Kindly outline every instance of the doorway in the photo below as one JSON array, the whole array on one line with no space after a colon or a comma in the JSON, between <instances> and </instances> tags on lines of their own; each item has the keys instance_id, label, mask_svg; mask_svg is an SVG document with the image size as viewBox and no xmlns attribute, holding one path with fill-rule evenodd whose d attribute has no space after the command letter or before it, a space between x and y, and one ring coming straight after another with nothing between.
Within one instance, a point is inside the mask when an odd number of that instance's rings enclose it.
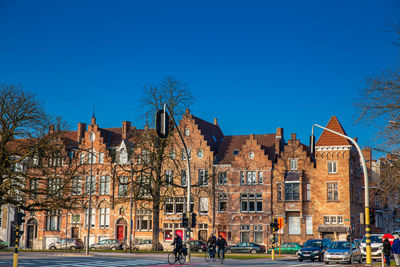
<instances>
[{"instance_id":1,"label":"doorway","mask_svg":"<svg viewBox=\"0 0 400 267\"><path fill-rule=\"evenodd\" d=\"M35 248L34 247L34 241L37 237L37 231L38 223L36 219L34 218L32 218L28 220L27 225L26 232L27 230L26 247L26 248L31 249Z\"/></svg>"}]
</instances>

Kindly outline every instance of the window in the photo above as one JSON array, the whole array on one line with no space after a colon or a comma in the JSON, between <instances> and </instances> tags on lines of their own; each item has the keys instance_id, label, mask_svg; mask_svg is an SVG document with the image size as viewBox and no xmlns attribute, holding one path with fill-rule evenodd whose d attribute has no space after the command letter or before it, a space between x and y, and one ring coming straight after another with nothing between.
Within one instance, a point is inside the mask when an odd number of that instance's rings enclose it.
<instances>
[{"instance_id":1,"label":"window","mask_svg":"<svg viewBox=\"0 0 400 267\"><path fill-rule=\"evenodd\" d=\"M96 162L96 154L95 150L90 151L92 152L88 152L87 163L88 164L92 164L90 163L95 164Z\"/></svg>"},{"instance_id":2,"label":"window","mask_svg":"<svg viewBox=\"0 0 400 267\"><path fill-rule=\"evenodd\" d=\"M281 184L277 184L277 199L278 201L282 201L282 189Z\"/></svg>"},{"instance_id":3,"label":"window","mask_svg":"<svg viewBox=\"0 0 400 267\"><path fill-rule=\"evenodd\" d=\"M254 171L248 171L247 174L247 183L248 185L252 185L257 183L256 176L256 172Z\"/></svg>"},{"instance_id":4,"label":"window","mask_svg":"<svg viewBox=\"0 0 400 267\"><path fill-rule=\"evenodd\" d=\"M139 209L137 210L136 221L136 230L141 231L151 231L152 229L152 218L151 211L146 209Z\"/></svg>"},{"instance_id":5,"label":"window","mask_svg":"<svg viewBox=\"0 0 400 267\"><path fill-rule=\"evenodd\" d=\"M289 234L295 235L299 235L301 233L300 228L300 217L294 217L290 216L288 217L289 225Z\"/></svg>"},{"instance_id":6,"label":"window","mask_svg":"<svg viewBox=\"0 0 400 267\"><path fill-rule=\"evenodd\" d=\"M248 158L250 159L254 159L254 152L252 151L251 150L248 154Z\"/></svg>"},{"instance_id":7,"label":"window","mask_svg":"<svg viewBox=\"0 0 400 267\"><path fill-rule=\"evenodd\" d=\"M201 149L199 149L197 153L198 158L201 158L199 159L203 158L204 154L203 150Z\"/></svg>"},{"instance_id":8,"label":"window","mask_svg":"<svg viewBox=\"0 0 400 267\"><path fill-rule=\"evenodd\" d=\"M144 164L148 164L150 160L150 155L149 151L148 151L144 149L141 152L141 161ZM138 163L139 165L140 163L140 162Z\"/></svg>"},{"instance_id":9,"label":"window","mask_svg":"<svg viewBox=\"0 0 400 267\"><path fill-rule=\"evenodd\" d=\"M95 223L96 216L95 215L96 211L95 213L95 208L91 208L92 211L91 212L90 219L91 223L91 227L94 227ZM85 228L87 228L88 227L89 215L88 209L86 206L85 211Z\"/></svg>"},{"instance_id":10,"label":"window","mask_svg":"<svg viewBox=\"0 0 400 267\"><path fill-rule=\"evenodd\" d=\"M172 197L167 197L165 200L165 213L170 214L174 213L174 201Z\"/></svg>"},{"instance_id":11,"label":"window","mask_svg":"<svg viewBox=\"0 0 400 267\"><path fill-rule=\"evenodd\" d=\"M285 200L288 201L298 201L299 199L300 194L299 193L299 183L285 183Z\"/></svg>"},{"instance_id":12,"label":"window","mask_svg":"<svg viewBox=\"0 0 400 267\"><path fill-rule=\"evenodd\" d=\"M250 225L242 225L240 226L241 232L241 238L240 242L250 242Z\"/></svg>"},{"instance_id":13,"label":"window","mask_svg":"<svg viewBox=\"0 0 400 267\"><path fill-rule=\"evenodd\" d=\"M208 198L199 198L199 204L200 204L199 208L199 212L201 215L205 215L208 214Z\"/></svg>"},{"instance_id":14,"label":"window","mask_svg":"<svg viewBox=\"0 0 400 267\"><path fill-rule=\"evenodd\" d=\"M46 217L46 230L49 231L58 231L60 230L61 212L59 211L52 211L48 213Z\"/></svg>"},{"instance_id":15,"label":"window","mask_svg":"<svg viewBox=\"0 0 400 267\"><path fill-rule=\"evenodd\" d=\"M208 184L208 171L204 169L199 169L198 180L199 182L199 186L207 186Z\"/></svg>"},{"instance_id":16,"label":"window","mask_svg":"<svg viewBox=\"0 0 400 267\"><path fill-rule=\"evenodd\" d=\"M101 152L99 154L99 163L102 164L104 163L104 154L105 153Z\"/></svg>"},{"instance_id":17,"label":"window","mask_svg":"<svg viewBox=\"0 0 400 267\"><path fill-rule=\"evenodd\" d=\"M80 214L72 214L71 218L71 222L72 224L76 224L80 223Z\"/></svg>"},{"instance_id":18,"label":"window","mask_svg":"<svg viewBox=\"0 0 400 267\"><path fill-rule=\"evenodd\" d=\"M33 199L37 197L37 193L36 189L37 190L39 186L39 180L37 179L32 178L30 181L31 198Z\"/></svg>"},{"instance_id":19,"label":"window","mask_svg":"<svg viewBox=\"0 0 400 267\"><path fill-rule=\"evenodd\" d=\"M218 177L218 184L221 185L226 185L227 183L227 172L219 172Z\"/></svg>"},{"instance_id":20,"label":"window","mask_svg":"<svg viewBox=\"0 0 400 267\"><path fill-rule=\"evenodd\" d=\"M85 164L85 153L81 153L79 156L79 163L81 164Z\"/></svg>"},{"instance_id":21,"label":"window","mask_svg":"<svg viewBox=\"0 0 400 267\"><path fill-rule=\"evenodd\" d=\"M100 179L100 195L108 195L110 192L110 177L108 176L101 176Z\"/></svg>"},{"instance_id":22,"label":"window","mask_svg":"<svg viewBox=\"0 0 400 267\"><path fill-rule=\"evenodd\" d=\"M186 153L184 148L182 148L182 160L186 160ZM187 148L187 151L189 156L189 160L191 160L191 149Z\"/></svg>"},{"instance_id":23,"label":"window","mask_svg":"<svg viewBox=\"0 0 400 267\"><path fill-rule=\"evenodd\" d=\"M189 128L185 128L184 130L184 134L185 136L189 136L190 135L190 131Z\"/></svg>"},{"instance_id":24,"label":"window","mask_svg":"<svg viewBox=\"0 0 400 267\"><path fill-rule=\"evenodd\" d=\"M244 172L242 171L240 171L240 184L243 185L245 184L245 179Z\"/></svg>"},{"instance_id":25,"label":"window","mask_svg":"<svg viewBox=\"0 0 400 267\"><path fill-rule=\"evenodd\" d=\"M118 195L120 197L127 196L128 184L128 177L126 176L121 176L120 178L119 176L119 180Z\"/></svg>"},{"instance_id":26,"label":"window","mask_svg":"<svg viewBox=\"0 0 400 267\"><path fill-rule=\"evenodd\" d=\"M233 152L233 155L238 155L239 154L239 150L235 149Z\"/></svg>"},{"instance_id":27,"label":"window","mask_svg":"<svg viewBox=\"0 0 400 267\"><path fill-rule=\"evenodd\" d=\"M166 170L165 173L165 183L170 185L173 184L173 171L171 170Z\"/></svg>"},{"instance_id":28,"label":"window","mask_svg":"<svg viewBox=\"0 0 400 267\"><path fill-rule=\"evenodd\" d=\"M297 163L297 159L289 159L289 169L292 170L297 170L298 168Z\"/></svg>"},{"instance_id":29,"label":"window","mask_svg":"<svg viewBox=\"0 0 400 267\"><path fill-rule=\"evenodd\" d=\"M91 189L92 193L95 193L96 189L96 177L94 176L87 176L86 178L85 189L85 193L87 194L89 193L90 183L91 182L92 184Z\"/></svg>"},{"instance_id":30,"label":"window","mask_svg":"<svg viewBox=\"0 0 400 267\"><path fill-rule=\"evenodd\" d=\"M149 197L151 196L150 191L151 185L150 181L150 177L148 176L141 175L139 178L139 196L142 197Z\"/></svg>"},{"instance_id":31,"label":"window","mask_svg":"<svg viewBox=\"0 0 400 267\"><path fill-rule=\"evenodd\" d=\"M310 201L311 199L311 186L308 182L306 185L306 201Z\"/></svg>"},{"instance_id":32,"label":"window","mask_svg":"<svg viewBox=\"0 0 400 267\"><path fill-rule=\"evenodd\" d=\"M338 183L328 183L327 186L327 200L330 201L338 201Z\"/></svg>"},{"instance_id":33,"label":"window","mask_svg":"<svg viewBox=\"0 0 400 267\"><path fill-rule=\"evenodd\" d=\"M82 178L80 177L73 177L71 183L71 195L80 195L82 192Z\"/></svg>"},{"instance_id":34,"label":"window","mask_svg":"<svg viewBox=\"0 0 400 267\"><path fill-rule=\"evenodd\" d=\"M260 171L258 173L259 184L263 184L263 173L264 172Z\"/></svg>"},{"instance_id":35,"label":"window","mask_svg":"<svg viewBox=\"0 0 400 267\"><path fill-rule=\"evenodd\" d=\"M110 222L110 209L104 201L101 203L100 204L100 228L109 228Z\"/></svg>"},{"instance_id":36,"label":"window","mask_svg":"<svg viewBox=\"0 0 400 267\"><path fill-rule=\"evenodd\" d=\"M254 225L254 242L257 243L263 243L263 238L262 225Z\"/></svg>"},{"instance_id":37,"label":"window","mask_svg":"<svg viewBox=\"0 0 400 267\"><path fill-rule=\"evenodd\" d=\"M343 216L338 216L337 218L338 224L343 224Z\"/></svg>"},{"instance_id":38,"label":"window","mask_svg":"<svg viewBox=\"0 0 400 267\"><path fill-rule=\"evenodd\" d=\"M219 193L218 196L218 210L219 212L223 212L227 211L227 197L226 193Z\"/></svg>"},{"instance_id":39,"label":"window","mask_svg":"<svg viewBox=\"0 0 400 267\"><path fill-rule=\"evenodd\" d=\"M335 161L330 161L332 162L328 162L328 173L337 173L337 162Z\"/></svg>"},{"instance_id":40,"label":"window","mask_svg":"<svg viewBox=\"0 0 400 267\"><path fill-rule=\"evenodd\" d=\"M176 198L175 199L175 213L183 213L184 205L184 198L182 197L178 197Z\"/></svg>"},{"instance_id":41,"label":"window","mask_svg":"<svg viewBox=\"0 0 400 267\"><path fill-rule=\"evenodd\" d=\"M124 164L128 162L128 157L127 150L125 148L121 148L123 149L120 149L119 154L119 163Z\"/></svg>"},{"instance_id":42,"label":"window","mask_svg":"<svg viewBox=\"0 0 400 267\"><path fill-rule=\"evenodd\" d=\"M324 224L330 224L330 216L324 216Z\"/></svg>"},{"instance_id":43,"label":"window","mask_svg":"<svg viewBox=\"0 0 400 267\"><path fill-rule=\"evenodd\" d=\"M187 172L186 170L182 170L181 173L181 185L183 186L187 186Z\"/></svg>"},{"instance_id":44,"label":"window","mask_svg":"<svg viewBox=\"0 0 400 267\"><path fill-rule=\"evenodd\" d=\"M241 196L241 212L262 212L262 194L246 193L242 193Z\"/></svg>"},{"instance_id":45,"label":"window","mask_svg":"<svg viewBox=\"0 0 400 267\"><path fill-rule=\"evenodd\" d=\"M312 217L311 216L307 216L305 217L306 221L306 234L308 235L312 235L313 233Z\"/></svg>"},{"instance_id":46,"label":"window","mask_svg":"<svg viewBox=\"0 0 400 267\"><path fill-rule=\"evenodd\" d=\"M52 178L50 179L49 180L49 185L48 183L49 189L49 194L53 196L61 196L62 190L61 191L62 186L62 182L61 178Z\"/></svg>"},{"instance_id":47,"label":"window","mask_svg":"<svg viewBox=\"0 0 400 267\"><path fill-rule=\"evenodd\" d=\"M337 224L337 217L335 216L330 216L330 220L331 224Z\"/></svg>"},{"instance_id":48,"label":"window","mask_svg":"<svg viewBox=\"0 0 400 267\"><path fill-rule=\"evenodd\" d=\"M126 211L124 207L121 207L119 210L119 215L125 215Z\"/></svg>"}]
</instances>

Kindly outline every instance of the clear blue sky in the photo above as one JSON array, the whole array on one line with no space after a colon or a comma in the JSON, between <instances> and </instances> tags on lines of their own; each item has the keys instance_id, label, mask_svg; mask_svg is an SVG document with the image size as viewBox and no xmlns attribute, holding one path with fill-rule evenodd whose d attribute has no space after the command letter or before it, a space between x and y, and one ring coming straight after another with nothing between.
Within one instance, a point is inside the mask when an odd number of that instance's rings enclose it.
<instances>
[{"instance_id":1,"label":"clear blue sky","mask_svg":"<svg viewBox=\"0 0 400 267\"><path fill-rule=\"evenodd\" d=\"M362 146L375 144L376 127L354 124L356 110L353 104L365 84L365 79L391 66L398 60L399 50L392 43L399 40L397 35L391 31L391 25L400 23L400 1L186 1L98 1L0 1L0 82L21 84L25 89L37 95L50 113L60 115L75 129L78 122L89 123L94 104L99 127L118 127L123 120L131 120L135 126L144 127L138 102L142 96L142 87L148 83L156 83L169 75L188 83L197 102L190 108L193 114L210 121L217 117L224 134L274 133L277 127L284 127L286 139L295 131L303 143L307 143L312 123L326 124L332 115L336 115L349 135L358 137Z\"/></svg>"}]
</instances>

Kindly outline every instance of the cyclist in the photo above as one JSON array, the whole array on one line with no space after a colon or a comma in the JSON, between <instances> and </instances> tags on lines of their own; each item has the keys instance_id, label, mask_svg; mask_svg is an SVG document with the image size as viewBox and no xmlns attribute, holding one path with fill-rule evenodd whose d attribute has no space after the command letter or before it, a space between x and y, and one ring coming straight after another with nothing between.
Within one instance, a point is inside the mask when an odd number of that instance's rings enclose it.
<instances>
[{"instance_id":1,"label":"cyclist","mask_svg":"<svg viewBox=\"0 0 400 267\"><path fill-rule=\"evenodd\" d=\"M177 253L181 251L183 247L183 243L181 237L179 235L175 234L175 237L173 243L170 245L175 245L173 252L175 255L175 259L177 259Z\"/></svg>"},{"instance_id":2,"label":"cyclist","mask_svg":"<svg viewBox=\"0 0 400 267\"><path fill-rule=\"evenodd\" d=\"M222 258L224 258L225 250L226 246L227 248L227 244L226 240L221 236L223 235L219 235L219 237L216 243L217 249L218 258L220 258L220 252L222 252Z\"/></svg>"},{"instance_id":3,"label":"cyclist","mask_svg":"<svg viewBox=\"0 0 400 267\"><path fill-rule=\"evenodd\" d=\"M208 249L209 255L210 253L210 258L215 258L215 253L216 241L216 237L212 234L214 233L211 233L209 238L207 242Z\"/></svg>"}]
</instances>

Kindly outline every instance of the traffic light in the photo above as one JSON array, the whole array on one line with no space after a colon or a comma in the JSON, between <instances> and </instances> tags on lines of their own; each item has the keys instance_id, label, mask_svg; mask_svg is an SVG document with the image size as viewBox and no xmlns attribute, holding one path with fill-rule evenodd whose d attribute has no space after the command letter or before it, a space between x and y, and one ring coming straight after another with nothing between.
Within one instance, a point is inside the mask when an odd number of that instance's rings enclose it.
<instances>
[{"instance_id":1,"label":"traffic light","mask_svg":"<svg viewBox=\"0 0 400 267\"><path fill-rule=\"evenodd\" d=\"M272 231L274 232L279 230L279 224L277 219L275 219L277 218L273 219L271 224L270 225Z\"/></svg>"},{"instance_id":2,"label":"traffic light","mask_svg":"<svg viewBox=\"0 0 400 267\"><path fill-rule=\"evenodd\" d=\"M18 212L17 215L17 225L20 225L25 222L25 218L24 220L25 214L21 212Z\"/></svg>"},{"instance_id":3,"label":"traffic light","mask_svg":"<svg viewBox=\"0 0 400 267\"><path fill-rule=\"evenodd\" d=\"M375 223L375 209L371 208L369 209L370 215L370 225L374 225Z\"/></svg>"},{"instance_id":4,"label":"traffic light","mask_svg":"<svg viewBox=\"0 0 400 267\"><path fill-rule=\"evenodd\" d=\"M195 228L196 227L196 223L197 219L196 220L197 214L196 213L192 213L192 223L191 228Z\"/></svg>"},{"instance_id":5,"label":"traffic light","mask_svg":"<svg viewBox=\"0 0 400 267\"><path fill-rule=\"evenodd\" d=\"M164 110L158 110L156 114L156 132L159 138L165 138L168 136L169 132L169 117L168 113Z\"/></svg>"},{"instance_id":6,"label":"traffic light","mask_svg":"<svg viewBox=\"0 0 400 267\"><path fill-rule=\"evenodd\" d=\"M184 228L188 228L188 216L187 218L186 213L183 213L182 218L182 227Z\"/></svg>"}]
</instances>

